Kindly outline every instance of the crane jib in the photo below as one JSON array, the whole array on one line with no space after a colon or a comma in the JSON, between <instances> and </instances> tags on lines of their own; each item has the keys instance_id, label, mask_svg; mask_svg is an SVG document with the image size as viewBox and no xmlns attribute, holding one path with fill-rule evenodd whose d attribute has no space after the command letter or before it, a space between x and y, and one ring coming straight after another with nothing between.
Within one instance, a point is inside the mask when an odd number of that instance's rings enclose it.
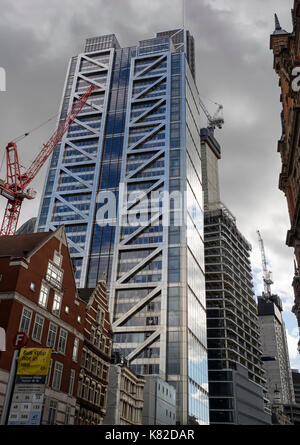
<instances>
[{"instance_id":1,"label":"crane jib","mask_svg":"<svg viewBox=\"0 0 300 445\"><path fill-rule=\"evenodd\" d=\"M23 174L21 174L21 169L18 157L17 145L13 142L9 143L6 148L6 166L7 164L6 181L0 181L0 195L8 200L0 232L0 236L7 235L13 235L15 234L23 200L25 199L34 199L36 192L31 188L27 188L30 182L33 180L62 139L64 135L68 130L86 103L91 94L96 87L95 85L91 85L87 91L76 101L67 117L61 122L54 133L38 154L28 170Z\"/></svg>"}]
</instances>

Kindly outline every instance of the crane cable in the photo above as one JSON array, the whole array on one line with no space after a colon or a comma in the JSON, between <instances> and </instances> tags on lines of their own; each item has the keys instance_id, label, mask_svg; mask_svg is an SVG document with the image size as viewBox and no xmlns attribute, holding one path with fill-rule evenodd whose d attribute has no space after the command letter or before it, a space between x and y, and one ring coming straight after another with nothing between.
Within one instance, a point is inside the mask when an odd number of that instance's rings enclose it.
<instances>
[{"instance_id":1,"label":"crane cable","mask_svg":"<svg viewBox=\"0 0 300 445\"><path fill-rule=\"evenodd\" d=\"M202 95L201 94L201 98L203 98L216 105L221 106L219 105L223 106L222 105L216 102L215 102L207 97Z\"/></svg>"},{"instance_id":2,"label":"crane cable","mask_svg":"<svg viewBox=\"0 0 300 445\"><path fill-rule=\"evenodd\" d=\"M57 117L58 113L57 113L51 117L47 120L38 126L28 132L25 133L20 136L19 136L12 141L13 142L15 143L18 142L32 133L36 131L45 125L56 117Z\"/></svg>"},{"instance_id":3,"label":"crane cable","mask_svg":"<svg viewBox=\"0 0 300 445\"><path fill-rule=\"evenodd\" d=\"M20 141L26 137L39 129L58 116L59 113L57 113L51 117L44 122L38 126L34 128L28 132L24 133L24 134L19 136L13 140L11 141L14 143L16 143ZM0 174L2 170L5 157L5 150L4 152L0 167Z\"/></svg>"}]
</instances>

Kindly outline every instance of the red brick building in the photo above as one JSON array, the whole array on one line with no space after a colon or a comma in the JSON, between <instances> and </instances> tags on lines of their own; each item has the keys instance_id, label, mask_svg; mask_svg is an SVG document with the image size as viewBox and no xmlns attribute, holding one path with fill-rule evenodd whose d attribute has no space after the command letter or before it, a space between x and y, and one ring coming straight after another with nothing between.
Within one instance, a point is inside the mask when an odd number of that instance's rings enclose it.
<instances>
[{"instance_id":1,"label":"red brick building","mask_svg":"<svg viewBox=\"0 0 300 445\"><path fill-rule=\"evenodd\" d=\"M103 277L95 289L80 289L78 292L79 296L86 304L86 311L84 329L84 342L81 357L81 367L79 375L77 398L76 424L85 425L101 425L106 414L108 383L112 344L112 335L106 295L106 283Z\"/></svg>"},{"instance_id":2,"label":"red brick building","mask_svg":"<svg viewBox=\"0 0 300 445\"><path fill-rule=\"evenodd\" d=\"M293 282L295 297L295 303L293 310L298 320L298 324L300 327L300 280L299 276L300 258L300 143L299 135L300 127L300 92L296 91L295 84L296 79L293 72L296 67L300 67L300 0L294 0L294 5L292 11L292 20L293 30L289 33L281 28L278 18L275 15L275 30L270 39L270 47L274 55L274 69L279 77L279 84L281 88L281 94L280 99L282 103L282 111L281 115L282 125L282 136L278 143L278 151L281 155L282 167L279 180L279 187L285 194L287 201L291 226L287 234L286 244L294 249L296 259L295 276Z\"/></svg>"},{"instance_id":3,"label":"red brick building","mask_svg":"<svg viewBox=\"0 0 300 445\"><path fill-rule=\"evenodd\" d=\"M0 237L0 326L6 330L6 352L0 352L0 409L2 410L13 353L13 339L16 333L20 331L26 332L29 338L26 347L49 347L53 348L50 371L48 375L42 421L43 424L74 424L78 378L80 370L80 360L84 337L85 313L85 303L78 298L75 284L73 267L69 254L64 226L53 232Z\"/></svg>"}]
</instances>

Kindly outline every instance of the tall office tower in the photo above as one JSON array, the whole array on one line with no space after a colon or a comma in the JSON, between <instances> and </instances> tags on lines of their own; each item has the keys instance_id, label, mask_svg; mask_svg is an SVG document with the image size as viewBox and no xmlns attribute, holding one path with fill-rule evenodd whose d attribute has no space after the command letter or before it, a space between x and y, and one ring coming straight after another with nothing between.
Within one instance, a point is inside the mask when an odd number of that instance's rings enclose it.
<instances>
[{"instance_id":1,"label":"tall office tower","mask_svg":"<svg viewBox=\"0 0 300 445\"><path fill-rule=\"evenodd\" d=\"M93 287L105 271L111 285L109 302L114 334L114 348L127 358L132 369L139 374L158 375L176 388L177 400L177 421L183 424L191 423L208 424L208 394L204 262L200 132L198 91L195 82L194 40L187 30L174 30L157 34L156 38L140 41L137 46L121 49L114 35L88 39L84 53L71 59L62 106L62 116L71 107L75 97L93 83L99 86L85 108L53 155L39 215L38 230L52 229L64 223L76 268L76 278L81 287Z\"/></svg>"},{"instance_id":2,"label":"tall office tower","mask_svg":"<svg viewBox=\"0 0 300 445\"><path fill-rule=\"evenodd\" d=\"M268 393L271 404L276 403L287 404L291 404L295 403L295 398L291 371L290 367L289 354L286 335L286 330L284 322L282 318L282 303L280 297L276 295L273 295L269 298L258 296L258 313L261 332L262 346L263 356L277 358L273 361L267 361L263 364L266 370Z\"/></svg>"},{"instance_id":3,"label":"tall office tower","mask_svg":"<svg viewBox=\"0 0 300 445\"><path fill-rule=\"evenodd\" d=\"M270 413L265 405L267 404L264 372L261 361L261 346L256 304L253 298L251 267L249 258L251 247L236 226L236 220L229 210L220 201L218 170L218 161L221 156L220 146L216 140L212 129L201 129L201 142L205 216L204 224L207 323L208 368L209 372L209 394L210 424L269 424L271 420Z\"/></svg>"}]
</instances>

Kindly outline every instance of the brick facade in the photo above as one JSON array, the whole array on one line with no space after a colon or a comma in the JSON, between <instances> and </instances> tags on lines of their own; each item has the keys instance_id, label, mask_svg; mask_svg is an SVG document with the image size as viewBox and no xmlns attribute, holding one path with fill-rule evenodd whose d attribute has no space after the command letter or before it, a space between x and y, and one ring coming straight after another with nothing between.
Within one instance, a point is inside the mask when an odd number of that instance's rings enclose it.
<instances>
[{"instance_id":1,"label":"brick facade","mask_svg":"<svg viewBox=\"0 0 300 445\"><path fill-rule=\"evenodd\" d=\"M69 254L64 227L59 227L56 232L21 235L0 238L0 326L6 330L6 352L0 352L0 408L2 409L13 352L13 339L17 332L25 331L29 338L26 347L53 347L50 371L48 377L42 423L69 424L74 424L76 402L77 384L80 368L80 360L84 337L85 309L85 303L78 298L75 284L73 267ZM54 379L54 373L62 377ZM46 291L41 299L42 289ZM53 332L52 338L49 332Z\"/></svg>"},{"instance_id":2,"label":"brick facade","mask_svg":"<svg viewBox=\"0 0 300 445\"><path fill-rule=\"evenodd\" d=\"M281 88L281 94L280 99L282 103L282 111L281 115L282 125L282 136L278 143L278 152L280 153L282 164L282 169L279 180L279 187L285 194L287 201L291 226L287 234L286 244L294 249L296 260L295 276L293 282L295 297L295 304L293 309L300 327L300 282L299 278L300 256L300 146L299 141L300 119L300 93L294 90L293 85L295 78L292 73L295 67L300 67L300 0L294 0L294 5L292 12L293 31L289 33L282 29L276 15L276 27L274 32L271 36L270 47L274 55L274 69L279 77L279 84Z\"/></svg>"},{"instance_id":3,"label":"brick facade","mask_svg":"<svg viewBox=\"0 0 300 445\"><path fill-rule=\"evenodd\" d=\"M77 406L76 417L76 424L85 425L101 425L106 413L108 383L112 344L112 336L110 320L106 295L106 285L105 280L101 280L95 289L85 289L79 290L79 296L86 304L86 309L84 333L84 343L81 358L81 367L79 377Z\"/></svg>"}]
</instances>

